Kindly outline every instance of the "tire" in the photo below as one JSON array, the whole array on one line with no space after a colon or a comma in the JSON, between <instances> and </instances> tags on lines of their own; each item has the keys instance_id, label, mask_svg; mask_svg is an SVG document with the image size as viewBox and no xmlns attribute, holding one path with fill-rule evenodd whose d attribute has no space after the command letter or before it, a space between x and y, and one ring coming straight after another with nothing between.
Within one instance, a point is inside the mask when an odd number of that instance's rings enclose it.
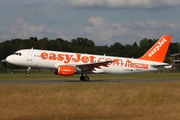
<instances>
[{"instance_id":1,"label":"tire","mask_svg":"<svg viewBox=\"0 0 180 120\"><path fill-rule=\"evenodd\" d=\"M31 75L28 73L26 73L26 77L29 77Z\"/></svg>"},{"instance_id":2,"label":"tire","mask_svg":"<svg viewBox=\"0 0 180 120\"><path fill-rule=\"evenodd\" d=\"M85 77L83 76L81 76L80 79L81 81L85 81Z\"/></svg>"},{"instance_id":3,"label":"tire","mask_svg":"<svg viewBox=\"0 0 180 120\"><path fill-rule=\"evenodd\" d=\"M85 76L84 79L84 81L89 81L89 77L87 76Z\"/></svg>"}]
</instances>

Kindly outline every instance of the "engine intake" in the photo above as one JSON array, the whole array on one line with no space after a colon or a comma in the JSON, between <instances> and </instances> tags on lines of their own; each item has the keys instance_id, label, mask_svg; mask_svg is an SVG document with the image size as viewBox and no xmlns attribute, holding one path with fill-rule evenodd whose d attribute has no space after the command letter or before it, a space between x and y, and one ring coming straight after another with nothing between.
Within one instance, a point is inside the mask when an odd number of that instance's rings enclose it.
<instances>
[{"instance_id":1,"label":"engine intake","mask_svg":"<svg viewBox=\"0 0 180 120\"><path fill-rule=\"evenodd\" d=\"M55 70L55 74L57 75L66 76L73 76L75 72L75 67L73 66L59 66L59 68Z\"/></svg>"}]
</instances>

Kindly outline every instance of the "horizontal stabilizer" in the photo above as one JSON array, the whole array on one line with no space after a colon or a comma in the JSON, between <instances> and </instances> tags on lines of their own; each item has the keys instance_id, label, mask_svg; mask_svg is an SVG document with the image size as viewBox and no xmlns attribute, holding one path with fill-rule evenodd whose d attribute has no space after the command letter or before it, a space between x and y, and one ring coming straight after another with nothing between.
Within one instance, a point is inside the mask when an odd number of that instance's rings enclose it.
<instances>
[{"instance_id":1,"label":"horizontal stabilizer","mask_svg":"<svg viewBox=\"0 0 180 120\"><path fill-rule=\"evenodd\" d=\"M168 69L172 68L172 65L166 64L162 65L151 65L152 67L159 68L163 68Z\"/></svg>"}]
</instances>

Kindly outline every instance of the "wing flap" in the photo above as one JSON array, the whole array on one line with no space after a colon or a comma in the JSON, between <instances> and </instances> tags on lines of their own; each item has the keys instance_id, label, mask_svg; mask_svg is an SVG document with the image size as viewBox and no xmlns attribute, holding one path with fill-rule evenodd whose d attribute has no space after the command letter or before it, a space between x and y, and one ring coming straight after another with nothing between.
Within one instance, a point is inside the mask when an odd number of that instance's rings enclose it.
<instances>
[{"instance_id":1,"label":"wing flap","mask_svg":"<svg viewBox=\"0 0 180 120\"><path fill-rule=\"evenodd\" d=\"M108 67L108 64L114 61L104 61L102 62L98 62L94 63L80 64L75 66L78 67L82 69L90 70L94 70L94 68L98 68L101 69L100 66L107 67Z\"/></svg>"}]
</instances>

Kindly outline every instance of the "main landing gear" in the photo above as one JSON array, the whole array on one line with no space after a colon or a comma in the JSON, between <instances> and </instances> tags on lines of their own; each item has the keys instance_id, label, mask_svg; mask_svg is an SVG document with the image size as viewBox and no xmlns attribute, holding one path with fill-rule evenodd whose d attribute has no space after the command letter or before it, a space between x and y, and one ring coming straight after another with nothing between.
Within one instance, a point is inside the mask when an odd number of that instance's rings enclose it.
<instances>
[{"instance_id":1,"label":"main landing gear","mask_svg":"<svg viewBox=\"0 0 180 120\"><path fill-rule=\"evenodd\" d=\"M88 76L87 77L87 73L84 77L83 72L80 78L81 81L89 81L90 80Z\"/></svg>"},{"instance_id":2,"label":"main landing gear","mask_svg":"<svg viewBox=\"0 0 180 120\"><path fill-rule=\"evenodd\" d=\"M30 72L31 67L28 67L26 75L26 77L29 77L30 75L29 70Z\"/></svg>"}]
</instances>

